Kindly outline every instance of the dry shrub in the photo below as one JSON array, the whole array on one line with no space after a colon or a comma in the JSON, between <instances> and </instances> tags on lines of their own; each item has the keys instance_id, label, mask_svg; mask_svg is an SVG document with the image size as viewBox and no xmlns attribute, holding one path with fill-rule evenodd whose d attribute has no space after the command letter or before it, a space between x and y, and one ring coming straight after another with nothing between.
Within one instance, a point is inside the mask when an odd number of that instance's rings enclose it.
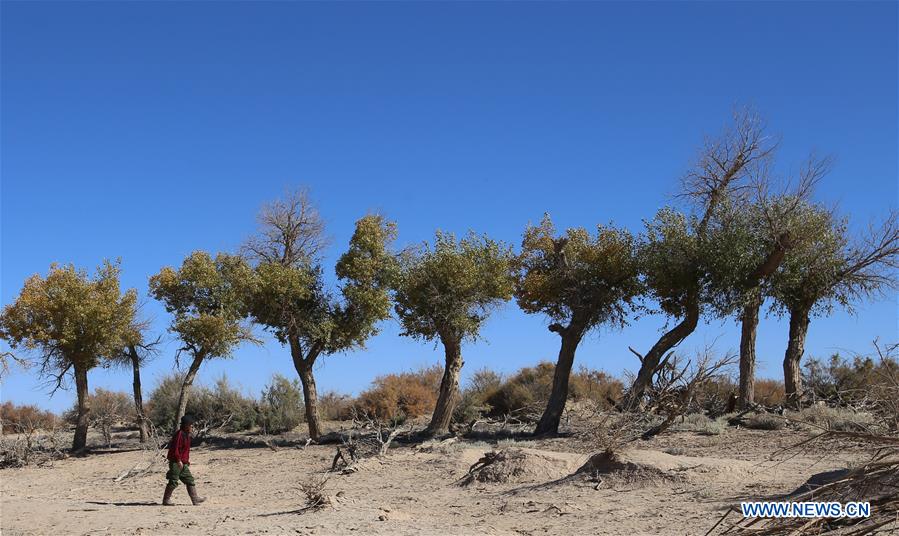
<instances>
[{"instance_id":1,"label":"dry shrub","mask_svg":"<svg viewBox=\"0 0 899 536\"><path fill-rule=\"evenodd\" d=\"M778 380L770 379L757 379L754 386L755 396L755 402L764 406L772 407L773 406L783 406L785 403L785 391L783 382Z\"/></svg>"},{"instance_id":2,"label":"dry shrub","mask_svg":"<svg viewBox=\"0 0 899 536\"><path fill-rule=\"evenodd\" d=\"M473 374L462 391L461 398L454 411L453 421L463 423L471 423L490 411L490 407L486 398L499 389L502 384L503 380L501 375L484 367Z\"/></svg>"},{"instance_id":3,"label":"dry shrub","mask_svg":"<svg viewBox=\"0 0 899 536\"><path fill-rule=\"evenodd\" d=\"M714 416L718 416L723 415L734 409L734 405L736 401L735 397L739 387L733 378L726 375L721 375L697 386L695 394L695 400L697 408L709 415Z\"/></svg>"},{"instance_id":4,"label":"dry shrub","mask_svg":"<svg viewBox=\"0 0 899 536\"><path fill-rule=\"evenodd\" d=\"M604 407L611 407L610 401L617 401L621 399L624 391L624 384L618 379L602 371L589 369L581 365L577 372L573 373L570 380L569 397L575 400L590 400Z\"/></svg>"},{"instance_id":5,"label":"dry shrub","mask_svg":"<svg viewBox=\"0 0 899 536\"><path fill-rule=\"evenodd\" d=\"M52 412L43 410L33 405L17 405L8 400L0 406L0 430L3 434L16 433L20 433L24 430L28 429L49 430L56 429L59 424L59 418Z\"/></svg>"},{"instance_id":6,"label":"dry shrub","mask_svg":"<svg viewBox=\"0 0 899 536\"><path fill-rule=\"evenodd\" d=\"M828 407L821 402L808 408L805 408L798 412L798 420L810 424L816 428L839 431L868 431L877 426L875 416L870 413L857 411L850 408Z\"/></svg>"},{"instance_id":7,"label":"dry shrub","mask_svg":"<svg viewBox=\"0 0 899 536\"><path fill-rule=\"evenodd\" d=\"M331 505L330 497L325 493L324 489L328 479L326 478L312 478L299 484L299 489L303 496L305 504L303 510L308 511L312 511L319 510Z\"/></svg>"},{"instance_id":8,"label":"dry shrub","mask_svg":"<svg viewBox=\"0 0 899 536\"><path fill-rule=\"evenodd\" d=\"M230 385L227 379L224 375L216 381L214 389L195 384L190 391L186 413L194 416L197 420L195 427L198 431L203 430L207 431L219 428L232 432L249 429L255 426L259 418L256 401L243 395L240 391ZM174 430L178 399L181 387L181 376L176 373L162 377L149 396L146 406L146 414L153 424L165 435Z\"/></svg>"},{"instance_id":9,"label":"dry shrub","mask_svg":"<svg viewBox=\"0 0 899 536\"><path fill-rule=\"evenodd\" d=\"M436 405L438 391L444 370L438 364L417 371L379 376L375 379L371 388L361 393L356 402L356 407L360 414L364 414L376 419L387 421L401 421L407 418L413 418L431 413Z\"/></svg>"},{"instance_id":10,"label":"dry shrub","mask_svg":"<svg viewBox=\"0 0 899 536\"><path fill-rule=\"evenodd\" d=\"M111 446L112 431L114 427L124 424L132 424L136 422L136 412L133 397L123 392L106 390L102 388L98 388L87 396L89 425L100 432L103 437L107 447ZM77 420L77 401L74 406L65 412L63 418L67 423L74 426Z\"/></svg>"},{"instance_id":11,"label":"dry shrub","mask_svg":"<svg viewBox=\"0 0 899 536\"><path fill-rule=\"evenodd\" d=\"M673 431L694 432L703 435L718 435L722 433L726 430L726 423L716 419L712 419L705 415L698 413L683 416L679 422L672 426Z\"/></svg>"},{"instance_id":12,"label":"dry shrub","mask_svg":"<svg viewBox=\"0 0 899 536\"><path fill-rule=\"evenodd\" d=\"M326 420L338 421L351 419L355 402L349 395L341 394L334 391L330 391L320 396L318 405L320 417Z\"/></svg>"},{"instance_id":13,"label":"dry shrub","mask_svg":"<svg viewBox=\"0 0 899 536\"><path fill-rule=\"evenodd\" d=\"M555 365L549 362L542 362L533 367L524 367L484 398L489 408L488 414L494 417L517 414L532 408L542 408L548 401L552 388ZM622 382L601 371L581 367L578 371L572 374L569 381L569 399L577 401L589 400L604 407L610 407L609 399L616 400L620 399L624 389Z\"/></svg>"},{"instance_id":14,"label":"dry shrub","mask_svg":"<svg viewBox=\"0 0 899 536\"><path fill-rule=\"evenodd\" d=\"M780 430L785 428L787 421L782 417L768 413L761 413L750 416L743 421L743 426L748 429L765 430Z\"/></svg>"}]
</instances>

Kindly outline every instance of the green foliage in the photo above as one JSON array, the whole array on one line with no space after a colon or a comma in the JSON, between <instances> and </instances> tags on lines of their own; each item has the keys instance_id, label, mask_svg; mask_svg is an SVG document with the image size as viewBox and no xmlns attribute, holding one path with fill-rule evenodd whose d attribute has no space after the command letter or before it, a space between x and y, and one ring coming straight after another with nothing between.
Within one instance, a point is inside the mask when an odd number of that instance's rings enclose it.
<instances>
[{"instance_id":1,"label":"green foliage","mask_svg":"<svg viewBox=\"0 0 899 536\"><path fill-rule=\"evenodd\" d=\"M59 266L53 263L46 278L36 274L27 279L20 294L13 303L6 306L0 316L0 337L14 349L19 348L41 354L40 374L59 378L72 367L88 370L98 365L102 360L118 353L124 345L127 333L135 315L136 291L130 290L122 295L119 284L120 264L106 261L98 268L94 278L71 265Z\"/></svg>"},{"instance_id":2,"label":"green foliage","mask_svg":"<svg viewBox=\"0 0 899 536\"><path fill-rule=\"evenodd\" d=\"M149 278L150 294L163 303L167 311L175 316L170 329L179 335L186 349L195 356L210 357L227 357L240 342L254 340L249 329L241 323L245 313L246 290L252 275L251 269L240 257L221 253L213 259L205 252L195 251L185 259L178 270L166 266L157 274Z\"/></svg>"},{"instance_id":3,"label":"green foliage","mask_svg":"<svg viewBox=\"0 0 899 536\"><path fill-rule=\"evenodd\" d=\"M304 411L302 390L298 380L290 380L279 374L275 374L267 387L263 390L260 408L261 426L268 433L281 433L291 431L303 422L303 411Z\"/></svg>"},{"instance_id":4,"label":"green foliage","mask_svg":"<svg viewBox=\"0 0 899 536\"><path fill-rule=\"evenodd\" d=\"M671 208L666 207L660 210L653 219L644 221L645 231L639 246L637 257L647 296L659 304L660 310L671 317L684 317L687 313L691 293L698 296L704 276L701 261L701 243L695 230L696 221Z\"/></svg>"},{"instance_id":5,"label":"green foliage","mask_svg":"<svg viewBox=\"0 0 899 536\"><path fill-rule=\"evenodd\" d=\"M515 294L519 305L526 313L543 313L552 320L569 324L583 333L602 324L623 326L632 307L634 298L643 291L639 281L635 241L628 231L600 225L594 237L582 228L569 228L562 237L556 238L554 226L547 213L539 226L530 226L525 232L521 252L517 260L518 276Z\"/></svg>"},{"instance_id":6,"label":"green foliage","mask_svg":"<svg viewBox=\"0 0 899 536\"><path fill-rule=\"evenodd\" d=\"M848 242L847 221L835 220L832 214L822 207L806 206L805 210L806 224L805 228L806 240L786 256L782 265L772 278L770 291L775 300L771 308L780 315L794 311L806 314L829 315L836 304L847 309L851 307L850 289L841 283L848 264L846 253Z\"/></svg>"},{"instance_id":7,"label":"green foliage","mask_svg":"<svg viewBox=\"0 0 899 536\"><path fill-rule=\"evenodd\" d=\"M376 378L371 387L360 394L356 402L356 409L374 418L386 421L402 422L406 419L429 414L434 407L443 372L442 366L435 365L415 371L383 375Z\"/></svg>"},{"instance_id":8,"label":"green foliage","mask_svg":"<svg viewBox=\"0 0 899 536\"><path fill-rule=\"evenodd\" d=\"M437 231L433 247L424 245L416 251L409 251L401 257L400 272L395 281L395 308L403 328L403 335L425 340L441 339L458 342L467 339L476 339L484 322L493 308L512 297L513 281L511 270L512 255L510 248L499 242L471 233L459 241L451 234Z\"/></svg>"},{"instance_id":9,"label":"green foliage","mask_svg":"<svg viewBox=\"0 0 899 536\"><path fill-rule=\"evenodd\" d=\"M377 323L388 318L390 313L388 289L396 271L396 261L387 248L396 235L395 225L380 216L370 215L359 220L347 252L337 261L336 272L341 284L342 301L336 300L325 290L322 271L319 267L304 263L263 262L256 266L248 294L249 310L254 321L266 327L283 345L288 343L293 336L304 350L330 354L361 347L367 339L377 333Z\"/></svg>"},{"instance_id":10,"label":"green foliage","mask_svg":"<svg viewBox=\"0 0 899 536\"><path fill-rule=\"evenodd\" d=\"M232 432L251 429L256 425L259 419L255 401L243 395L229 384L226 377L222 376L212 389L201 385L195 385L188 401L186 413L194 416L197 420L197 427L223 428L225 431ZM177 404L183 377L178 374L171 374L162 378L150 394L146 407L146 415L157 428L165 433L169 432L177 411Z\"/></svg>"}]
</instances>

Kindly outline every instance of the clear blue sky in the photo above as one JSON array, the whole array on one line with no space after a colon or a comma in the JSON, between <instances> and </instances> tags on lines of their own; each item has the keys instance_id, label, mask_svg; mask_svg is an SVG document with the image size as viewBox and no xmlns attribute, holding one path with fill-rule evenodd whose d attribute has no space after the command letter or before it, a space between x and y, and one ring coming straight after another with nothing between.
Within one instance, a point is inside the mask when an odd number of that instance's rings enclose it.
<instances>
[{"instance_id":1,"label":"clear blue sky","mask_svg":"<svg viewBox=\"0 0 899 536\"><path fill-rule=\"evenodd\" d=\"M93 269L104 257L122 257L124 286L137 288L158 333L164 333L170 317L147 296L147 277L196 249L233 251L254 230L258 207L293 186L310 186L334 240L326 264L330 275L358 217L377 209L399 222L399 246L431 238L435 229L482 231L518 245L524 226L549 211L561 228L613 221L639 232L642 220L670 201L704 134L718 132L735 103L752 103L769 118L771 132L784 136L779 158L787 169L812 149L837 155L837 167L819 188L818 199L839 205L859 229L897 203L897 3L469 3L3 2L2 8L2 305L12 302L25 278L59 261ZM556 356L559 342L542 317L523 315L512 302L490 319L481 342L464 347L466 372L487 366L506 372ZM442 349L399 337L396 323L387 323L366 350L323 359L317 371L320 389L357 393L379 374L438 362ZM867 351L873 338L897 339L897 303L895 297L859 306L857 317L841 314L812 322L807 354L823 357L838 348ZM579 348L576 362L618 374L637 365L627 345L646 351L656 339L665 319L648 316L620 332L597 332ZM225 372L248 392L257 393L275 371L295 377L287 351L270 340L263 348L242 347L232 359L207 362L199 375L206 382ZM72 404L73 392L60 392L50 400L35 375L18 371L2 384L2 399L60 410ZM767 317L759 330L760 375L778 377L787 335L786 323ZM738 326L728 319L705 325L682 346L685 352L717 339L721 351L737 348ZM144 370L146 388L172 369L177 342L170 337L160 356ZM130 372L95 370L90 385L129 390Z\"/></svg>"}]
</instances>

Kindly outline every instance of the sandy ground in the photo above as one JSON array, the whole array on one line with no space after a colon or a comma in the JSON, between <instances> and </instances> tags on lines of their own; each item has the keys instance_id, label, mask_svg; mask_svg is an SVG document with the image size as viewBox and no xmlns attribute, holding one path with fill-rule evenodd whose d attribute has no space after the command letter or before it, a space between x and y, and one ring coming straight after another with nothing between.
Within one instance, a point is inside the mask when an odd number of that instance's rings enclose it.
<instances>
[{"instance_id":1,"label":"sandy ground","mask_svg":"<svg viewBox=\"0 0 899 536\"><path fill-rule=\"evenodd\" d=\"M769 455L806 437L801 432L730 430L716 437L674 432L638 445L626 455L644 466L660 470L666 477L632 482L566 478L592 455L588 447L570 439L519 441L503 440L499 446L524 448L532 464L515 482L458 484L473 463L497 443L465 440L436 448L422 448L421 444L397 444L386 456L362 460L355 473L328 473L336 446L302 446L302 440L273 450L260 444L242 447L202 445L192 448L191 467L206 504L191 507L183 485L174 492L175 507L161 507L165 466L157 462L146 474L115 480L118 476L150 459L146 451L122 449L56 461L50 466L0 470L2 482L2 535L26 534L480 534L505 535L582 534L636 535L651 534L706 534L728 507L740 501L790 492L815 473L858 463L868 456L864 451L823 447L773 461ZM315 478L328 478L324 488L333 505L317 511L302 511L305 503L299 484Z\"/></svg>"}]
</instances>

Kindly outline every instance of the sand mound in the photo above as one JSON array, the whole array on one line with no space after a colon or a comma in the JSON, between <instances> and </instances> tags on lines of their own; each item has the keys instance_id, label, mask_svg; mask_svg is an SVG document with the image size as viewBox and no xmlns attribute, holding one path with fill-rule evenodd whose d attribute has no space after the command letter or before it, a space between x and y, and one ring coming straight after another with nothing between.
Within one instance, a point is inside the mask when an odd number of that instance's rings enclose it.
<instances>
[{"instance_id":1,"label":"sand mound","mask_svg":"<svg viewBox=\"0 0 899 536\"><path fill-rule=\"evenodd\" d=\"M621 452L603 452L595 454L574 473L573 477L587 477L597 483L655 484L670 481L688 480L696 483L713 480L744 480L752 471L752 466L745 462L715 458L679 456L652 450L629 450Z\"/></svg>"},{"instance_id":2,"label":"sand mound","mask_svg":"<svg viewBox=\"0 0 899 536\"><path fill-rule=\"evenodd\" d=\"M571 456L561 453L511 447L484 453L470 466L468 474L459 481L460 485L466 486L474 482L489 483L511 483L540 482L560 478L570 473L574 464Z\"/></svg>"}]
</instances>

